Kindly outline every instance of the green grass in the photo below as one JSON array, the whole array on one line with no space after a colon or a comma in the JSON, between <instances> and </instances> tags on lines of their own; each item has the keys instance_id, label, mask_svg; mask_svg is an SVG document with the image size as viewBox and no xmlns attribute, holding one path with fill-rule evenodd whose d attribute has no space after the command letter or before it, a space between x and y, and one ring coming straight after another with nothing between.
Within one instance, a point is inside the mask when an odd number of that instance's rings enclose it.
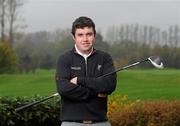
<instances>
[{"instance_id":1,"label":"green grass","mask_svg":"<svg viewBox=\"0 0 180 126\"><path fill-rule=\"evenodd\" d=\"M40 95L44 96L48 95L53 94L56 92L55 82L54 77L55 79L55 72L54 70L46 71L42 70L38 70L35 74L30 73L28 74L14 74L10 75L6 74L0 75L0 96L29 96Z\"/></svg>"},{"instance_id":2,"label":"green grass","mask_svg":"<svg viewBox=\"0 0 180 126\"><path fill-rule=\"evenodd\" d=\"M119 94L118 93L122 94L126 94L128 95L128 99L137 100L137 99L144 100L155 100L164 99L171 100L180 99L180 70L170 70L164 69L160 70L155 69L151 70L132 70L124 71L120 73L118 73L118 85L115 94Z\"/></svg>"},{"instance_id":3,"label":"green grass","mask_svg":"<svg viewBox=\"0 0 180 126\"><path fill-rule=\"evenodd\" d=\"M113 94L118 94L127 95L129 100L138 100L136 99L145 100L152 100L167 99L169 100L180 99L180 70L165 69L161 70L154 69L148 70L142 70L132 69L130 70L126 70L119 72L118 73L118 82L116 90ZM12 75L4 74L0 75L0 96L32 96L37 95L48 96L52 94L56 93L56 89L54 77L55 71L53 70L48 71L42 70L38 70L37 73L33 74L32 73L28 74L16 74Z\"/></svg>"}]
</instances>

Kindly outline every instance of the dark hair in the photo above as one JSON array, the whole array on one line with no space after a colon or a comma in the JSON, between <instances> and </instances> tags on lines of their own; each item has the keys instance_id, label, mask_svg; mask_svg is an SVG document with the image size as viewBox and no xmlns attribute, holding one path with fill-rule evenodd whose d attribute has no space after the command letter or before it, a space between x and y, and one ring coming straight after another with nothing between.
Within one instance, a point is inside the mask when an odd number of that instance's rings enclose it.
<instances>
[{"instance_id":1,"label":"dark hair","mask_svg":"<svg viewBox=\"0 0 180 126\"><path fill-rule=\"evenodd\" d=\"M71 34L72 32L73 36L75 36L75 32L77 28L92 27L94 32L94 34L96 34L95 25L93 21L91 21L93 20L89 18L84 16L82 16L78 18L73 22L72 27L72 29Z\"/></svg>"}]
</instances>

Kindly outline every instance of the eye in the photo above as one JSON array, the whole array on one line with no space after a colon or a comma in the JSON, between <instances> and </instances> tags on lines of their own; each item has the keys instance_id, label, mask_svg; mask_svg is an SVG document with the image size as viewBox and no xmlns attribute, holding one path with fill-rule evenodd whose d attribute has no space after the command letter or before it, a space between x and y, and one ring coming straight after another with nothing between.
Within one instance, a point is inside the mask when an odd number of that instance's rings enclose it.
<instances>
[{"instance_id":1,"label":"eye","mask_svg":"<svg viewBox=\"0 0 180 126\"><path fill-rule=\"evenodd\" d=\"M76 35L79 37L82 37L84 35L80 33Z\"/></svg>"},{"instance_id":2,"label":"eye","mask_svg":"<svg viewBox=\"0 0 180 126\"><path fill-rule=\"evenodd\" d=\"M88 35L86 36L92 36L94 34L91 32L86 34Z\"/></svg>"}]
</instances>

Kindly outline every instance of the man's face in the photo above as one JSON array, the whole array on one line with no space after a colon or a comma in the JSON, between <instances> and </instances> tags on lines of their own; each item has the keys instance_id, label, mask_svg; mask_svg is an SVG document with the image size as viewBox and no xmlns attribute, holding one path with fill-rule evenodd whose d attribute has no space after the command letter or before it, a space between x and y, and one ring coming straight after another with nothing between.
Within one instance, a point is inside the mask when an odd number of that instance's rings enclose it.
<instances>
[{"instance_id":1,"label":"man's face","mask_svg":"<svg viewBox=\"0 0 180 126\"><path fill-rule=\"evenodd\" d=\"M77 28L75 32L75 36L73 38L77 47L80 52L86 54L90 53L90 52L95 41L95 35L92 27L85 27L83 28Z\"/></svg>"}]
</instances>

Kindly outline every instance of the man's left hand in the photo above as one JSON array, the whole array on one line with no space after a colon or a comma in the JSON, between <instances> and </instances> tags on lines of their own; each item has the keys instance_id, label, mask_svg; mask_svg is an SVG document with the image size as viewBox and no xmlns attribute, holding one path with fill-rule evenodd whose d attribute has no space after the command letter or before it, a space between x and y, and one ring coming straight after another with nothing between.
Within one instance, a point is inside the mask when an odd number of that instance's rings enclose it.
<instances>
[{"instance_id":1,"label":"man's left hand","mask_svg":"<svg viewBox=\"0 0 180 126\"><path fill-rule=\"evenodd\" d=\"M75 77L71 79L70 82L73 84L77 85L77 77Z\"/></svg>"}]
</instances>

